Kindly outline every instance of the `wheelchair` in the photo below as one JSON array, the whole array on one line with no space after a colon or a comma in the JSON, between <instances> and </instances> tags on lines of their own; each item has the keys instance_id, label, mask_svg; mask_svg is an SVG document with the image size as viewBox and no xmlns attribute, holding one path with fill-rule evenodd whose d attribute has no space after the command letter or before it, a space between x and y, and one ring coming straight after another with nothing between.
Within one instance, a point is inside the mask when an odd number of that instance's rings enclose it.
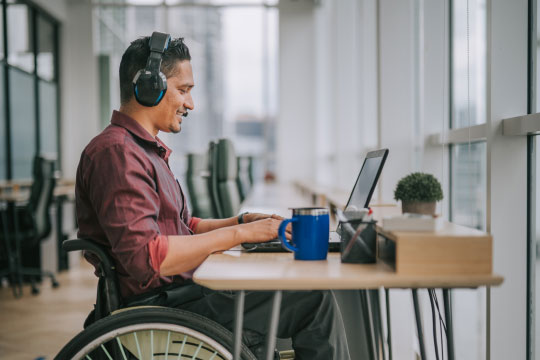
<instances>
[{"instance_id":1,"label":"wheelchair","mask_svg":"<svg viewBox=\"0 0 540 360\"><path fill-rule=\"evenodd\" d=\"M183 359L218 360L232 359L233 337L232 333L218 323L194 313L177 309L154 306L142 306L123 309L114 263L104 247L86 239L64 240L62 248L66 251L82 250L90 252L99 259L99 266L97 271L99 278L95 308L85 323L85 329L64 346L55 358L57 360L79 359L98 360L104 359L109 360L117 359L128 360L136 359L141 360ZM246 345L242 343L241 360L256 360L256 358Z\"/></svg>"}]
</instances>

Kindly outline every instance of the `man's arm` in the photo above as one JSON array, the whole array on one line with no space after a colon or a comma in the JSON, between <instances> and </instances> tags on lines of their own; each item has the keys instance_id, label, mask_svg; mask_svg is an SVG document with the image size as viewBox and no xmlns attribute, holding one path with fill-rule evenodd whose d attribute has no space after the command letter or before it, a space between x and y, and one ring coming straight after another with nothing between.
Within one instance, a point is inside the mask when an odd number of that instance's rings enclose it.
<instances>
[{"instance_id":1,"label":"man's arm","mask_svg":"<svg viewBox=\"0 0 540 360\"><path fill-rule=\"evenodd\" d=\"M195 234L202 234L211 231L231 226L238 225L238 217L230 217L232 218L220 219L206 219L200 220L194 230L193 228ZM279 216L274 214L270 215L268 214L254 213L246 213L243 218L244 218L244 223L250 223L256 221L265 219L270 218L278 220L283 220L283 218Z\"/></svg>"},{"instance_id":2,"label":"man's arm","mask_svg":"<svg viewBox=\"0 0 540 360\"><path fill-rule=\"evenodd\" d=\"M168 251L160 267L160 274L164 276L176 275L193 269L200 265L210 254L221 251L227 250L235 246L245 242L262 242L271 240L277 237L277 233L281 220L268 217L268 218L241 225L228 226L201 234L188 236L168 236ZM232 222L233 218L220 220L204 220L212 222L227 221ZM197 229L201 226L199 222Z\"/></svg>"}]
</instances>

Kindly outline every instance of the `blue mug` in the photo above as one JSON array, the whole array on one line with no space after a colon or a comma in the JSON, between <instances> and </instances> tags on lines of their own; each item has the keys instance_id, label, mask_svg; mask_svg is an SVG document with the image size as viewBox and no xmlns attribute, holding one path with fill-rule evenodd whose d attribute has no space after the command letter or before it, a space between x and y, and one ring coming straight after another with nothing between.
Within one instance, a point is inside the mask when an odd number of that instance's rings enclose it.
<instances>
[{"instance_id":1,"label":"blue mug","mask_svg":"<svg viewBox=\"0 0 540 360\"><path fill-rule=\"evenodd\" d=\"M329 214L328 209L324 208L292 208L293 218L283 220L279 227L278 234L281 242L284 247L294 252L294 258L297 260L325 260L327 257L329 242ZM289 223L292 223L292 245L287 240L285 234L286 228Z\"/></svg>"}]
</instances>

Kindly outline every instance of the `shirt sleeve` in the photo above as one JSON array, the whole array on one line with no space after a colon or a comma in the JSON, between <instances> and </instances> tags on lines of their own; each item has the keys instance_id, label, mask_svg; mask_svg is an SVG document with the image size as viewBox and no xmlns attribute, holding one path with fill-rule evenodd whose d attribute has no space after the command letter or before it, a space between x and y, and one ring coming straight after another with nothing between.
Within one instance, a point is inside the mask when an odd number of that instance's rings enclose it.
<instances>
[{"instance_id":1,"label":"shirt sleeve","mask_svg":"<svg viewBox=\"0 0 540 360\"><path fill-rule=\"evenodd\" d=\"M157 221L160 205L159 198L154 180L147 170L150 166L140 154L128 145L118 145L110 146L94 154L91 159L87 158L87 163L83 174L87 189L87 193L100 224L110 243L112 251L121 266L129 276L137 280L143 288L147 288L153 280L159 277L159 269L168 249L168 238L160 233Z\"/></svg>"},{"instance_id":2,"label":"shirt sleeve","mask_svg":"<svg viewBox=\"0 0 540 360\"><path fill-rule=\"evenodd\" d=\"M189 220L188 226L193 233L195 233L195 229L201 220L201 218L193 217L191 217L190 222Z\"/></svg>"}]
</instances>

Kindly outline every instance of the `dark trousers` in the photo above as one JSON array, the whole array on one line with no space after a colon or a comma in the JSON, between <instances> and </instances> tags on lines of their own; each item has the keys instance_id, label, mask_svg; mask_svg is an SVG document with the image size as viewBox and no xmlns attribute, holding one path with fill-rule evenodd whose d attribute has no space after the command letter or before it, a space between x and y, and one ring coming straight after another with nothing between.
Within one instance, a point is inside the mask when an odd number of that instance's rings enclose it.
<instances>
[{"instance_id":1,"label":"dark trousers","mask_svg":"<svg viewBox=\"0 0 540 360\"><path fill-rule=\"evenodd\" d=\"M325 360L346 360L350 359L345 331L341 315L333 293L329 291L283 291L277 338L291 338L296 359ZM236 292L228 291L215 291L193 283L169 287L155 294L145 297L128 301L127 306L151 305L171 307L182 309L196 313L213 320L232 331L234 320L234 305ZM246 344L258 358L264 358L264 348L269 322L273 292L266 291L246 291L244 312L243 339Z\"/></svg>"}]
</instances>

